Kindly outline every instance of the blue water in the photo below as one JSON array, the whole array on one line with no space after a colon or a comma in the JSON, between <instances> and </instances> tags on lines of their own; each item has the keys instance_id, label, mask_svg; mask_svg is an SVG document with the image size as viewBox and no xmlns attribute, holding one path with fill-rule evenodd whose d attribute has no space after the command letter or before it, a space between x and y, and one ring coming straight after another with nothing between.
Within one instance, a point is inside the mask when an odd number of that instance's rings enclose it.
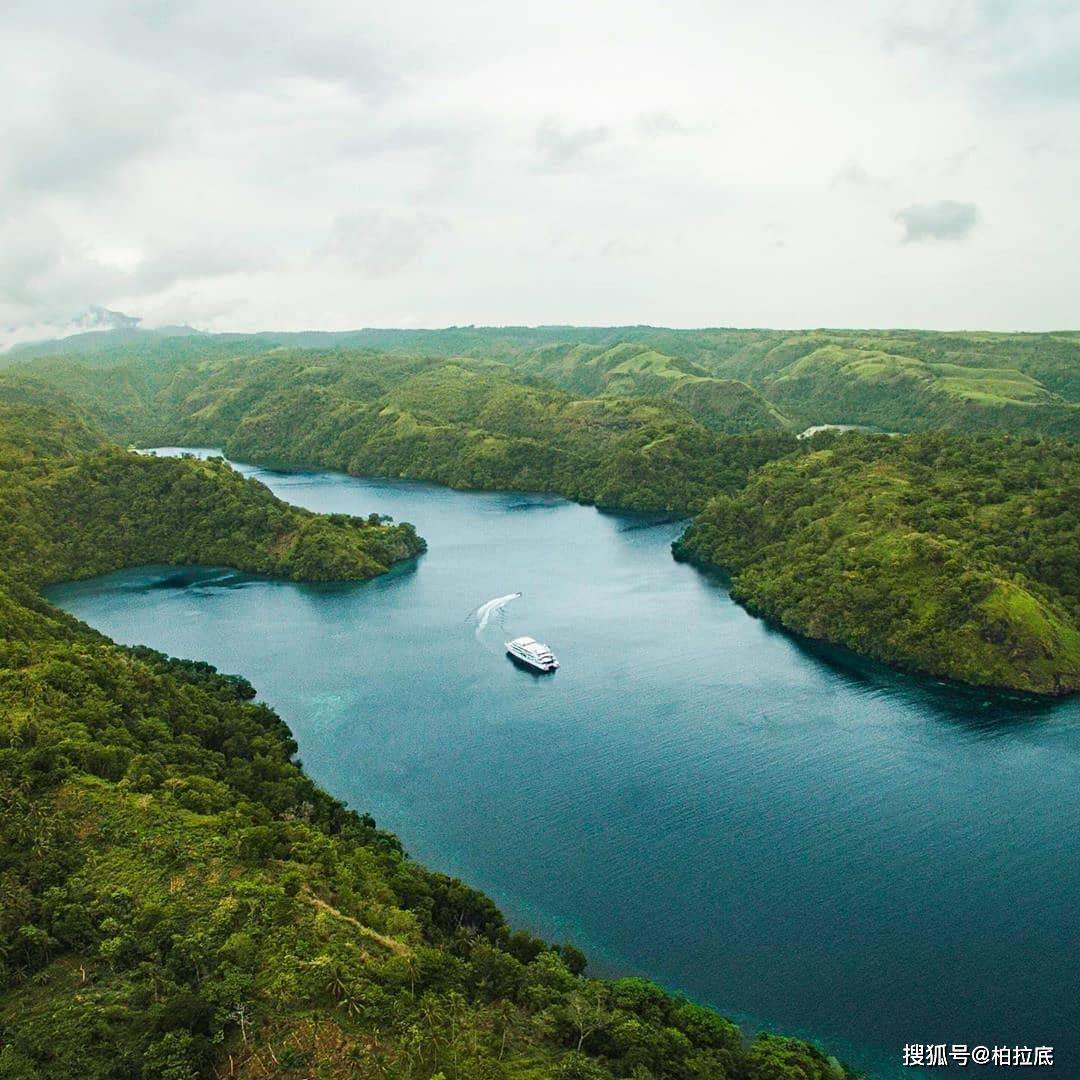
<instances>
[{"instance_id":1,"label":"blue water","mask_svg":"<svg viewBox=\"0 0 1080 1080\"><path fill-rule=\"evenodd\" d=\"M516 923L587 949L595 972L639 972L754 1023L814 1037L878 1076L897 1075L904 1043L1053 1045L1059 1067L1039 1075L1080 1076L1080 978L1076 964L1080 879L1080 706L967 691L911 677L795 640L743 612L716 582L669 556L680 522L608 514L540 495L459 493L428 486L317 473L285 475L244 467L290 502L323 511L383 512L415 523L431 550L414 564L363 586L301 586L213 570L139 569L50 589L51 599L121 642L140 643L247 675L295 731L304 765L317 781L400 836L413 856L487 891ZM507 661L501 642L524 632L550 644L564 665L553 677L535 676ZM487 599L519 590L524 593L478 636L470 612Z\"/></svg>"}]
</instances>

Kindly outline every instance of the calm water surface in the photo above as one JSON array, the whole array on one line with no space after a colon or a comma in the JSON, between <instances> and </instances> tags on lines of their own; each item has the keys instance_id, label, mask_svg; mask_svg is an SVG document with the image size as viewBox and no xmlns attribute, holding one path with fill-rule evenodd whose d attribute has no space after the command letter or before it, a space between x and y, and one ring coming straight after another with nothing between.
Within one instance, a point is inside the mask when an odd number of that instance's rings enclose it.
<instances>
[{"instance_id":1,"label":"calm water surface","mask_svg":"<svg viewBox=\"0 0 1080 1080\"><path fill-rule=\"evenodd\" d=\"M595 971L642 973L754 1023L818 1038L876 1075L897 1075L904 1042L1054 1045L1062 1076L1080 1076L1080 981L1076 967L1080 877L1080 707L960 691L798 643L744 613L717 583L669 557L680 523L609 514L540 495L459 493L422 485L315 473L286 475L245 467L289 502L323 511L384 512L416 524L431 550L414 565L362 586L300 586L214 570L139 569L49 590L52 599L116 639L210 662L248 676L294 729L306 768L319 783L400 836L414 857L489 892L514 921L587 948ZM526 632L550 644L564 665L554 677L532 676L502 655L503 640ZM488 598L520 590L525 594L479 637L468 613Z\"/></svg>"}]
</instances>

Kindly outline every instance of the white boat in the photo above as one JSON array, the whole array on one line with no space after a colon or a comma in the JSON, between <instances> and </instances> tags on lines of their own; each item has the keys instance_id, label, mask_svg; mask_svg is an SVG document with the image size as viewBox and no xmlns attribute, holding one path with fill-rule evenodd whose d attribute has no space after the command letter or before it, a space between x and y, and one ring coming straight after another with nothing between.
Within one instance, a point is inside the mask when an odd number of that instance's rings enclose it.
<instances>
[{"instance_id":1,"label":"white boat","mask_svg":"<svg viewBox=\"0 0 1080 1080\"><path fill-rule=\"evenodd\" d=\"M505 643L506 650L511 657L541 672L552 672L560 666L550 649L545 645L528 636L521 636Z\"/></svg>"}]
</instances>

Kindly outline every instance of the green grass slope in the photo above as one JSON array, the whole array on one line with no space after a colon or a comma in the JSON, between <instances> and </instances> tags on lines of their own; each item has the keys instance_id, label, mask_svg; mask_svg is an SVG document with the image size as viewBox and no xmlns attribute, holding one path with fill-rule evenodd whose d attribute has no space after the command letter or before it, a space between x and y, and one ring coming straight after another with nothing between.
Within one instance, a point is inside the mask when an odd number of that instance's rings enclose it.
<instances>
[{"instance_id":1,"label":"green grass slope","mask_svg":"<svg viewBox=\"0 0 1080 1080\"><path fill-rule=\"evenodd\" d=\"M822 346L784 366L765 380L764 389L770 398L802 420L823 423L859 422L904 432L937 427L966 431L995 428L1067 436L1080 435L1080 405L1068 402L1029 375L1009 367L981 367L919 359L914 356L868 348L831 344Z\"/></svg>"},{"instance_id":2,"label":"green grass slope","mask_svg":"<svg viewBox=\"0 0 1080 1080\"><path fill-rule=\"evenodd\" d=\"M520 383L505 369L479 369L446 364L412 376L372 402L364 404L342 394L335 384L273 393L251 408L222 441L230 456L285 465L318 465L352 472L429 480L460 488L550 490L580 501L630 509L684 511L700 508L713 493L738 488L754 466L800 446L789 433L767 432L745 436L724 436L708 431L674 403L648 398L576 398L557 390Z\"/></svg>"},{"instance_id":3,"label":"green grass slope","mask_svg":"<svg viewBox=\"0 0 1080 1080\"><path fill-rule=\"evenodd\" d=\"M786 418L760 394L745 383L734 380L715 378L695 362L674 357L639 343L623 342L610 347L605 345L550 346L513 362L514 368L578 394L621 396L651 396L674 400L708 429L725 433L737 433L790 427Z\"/></svg>"}]
</instances>

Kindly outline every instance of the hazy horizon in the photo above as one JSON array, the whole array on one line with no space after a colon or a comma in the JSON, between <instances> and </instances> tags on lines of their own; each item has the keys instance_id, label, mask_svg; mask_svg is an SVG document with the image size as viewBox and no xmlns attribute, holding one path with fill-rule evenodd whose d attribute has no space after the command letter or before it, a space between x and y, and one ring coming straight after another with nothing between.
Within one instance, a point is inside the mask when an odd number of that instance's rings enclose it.
<instances>
[{"instance_id":1,"label":"hazy horizon","mask_svg":"<svg viewBox=\"0 0 1080 1080\"><path fill-rule=\"evenodd\" d=\"M994 330L978 327L858 326L810 325L803 326L725 325L676 325L644 322L611 324L554 322L550 323L505 323L499 324L463 323L423 326L357 326L334 329L306 326L293 329L265 326L253 330L207 329L187 324L167 323L148 325L136 317L131 326L82 326L58 327L55 336L12 341L0 344L0 353L23 346L40 345L95 333L108 333L115 330L162 331L182 331L194 336L233 335L237 336L330 334L341 335L372 333L435 333L458 330L488 331L541 330L567 329L573 331L639 329L693 333L714 331L788 333L891 333L975 334L1016 335L1067 334L1080 333L1080 327L1063 326L1038 330Z\"/></svg>"}]
</instances>

